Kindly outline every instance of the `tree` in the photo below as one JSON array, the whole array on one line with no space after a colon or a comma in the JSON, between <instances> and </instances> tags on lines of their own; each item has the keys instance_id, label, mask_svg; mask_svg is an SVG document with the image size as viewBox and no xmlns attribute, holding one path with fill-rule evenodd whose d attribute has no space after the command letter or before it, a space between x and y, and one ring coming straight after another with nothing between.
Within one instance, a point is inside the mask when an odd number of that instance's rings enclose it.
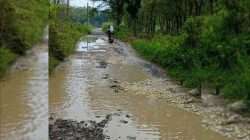
<instances>
[{"instance_id":1,"label":"tree","mask_svg":"<svg viewBox=\"0 0 250 140\"><path fill-rule=\"evenodd\" d=\"M110 9L111 13L111 16L115 21L116 26L119 31L119 27L122 22L122 19L124 15L124 8L126 1L127 0L92 0L95 1L101 1L108 5Z\"/></svg>"},{"instance_id":2,"label":"tree","mask_svg":"<svg viewBox=\"0 0 250 140\"><path fill-rule=\"evenodd\" d=\"M131 23L133 23L133 31L135 36L137 36L137 31L136 33L137 29L137 25L136 27L138 18L138 13L141 7L141 0L127 0L126 4L127 3L126 11L128 12L129 16L130 20L131 18Z\"/></svg>"}]
</instances>

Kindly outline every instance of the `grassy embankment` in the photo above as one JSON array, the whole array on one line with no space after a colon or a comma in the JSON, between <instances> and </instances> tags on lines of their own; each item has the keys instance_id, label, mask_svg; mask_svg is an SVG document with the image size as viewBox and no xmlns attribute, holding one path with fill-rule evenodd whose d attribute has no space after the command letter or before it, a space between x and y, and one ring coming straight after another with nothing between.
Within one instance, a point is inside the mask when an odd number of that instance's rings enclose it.
<instances>
[{"instance_id":1,"label":"grassy embankment","mask_svg":"<svg viewBox=\"0 0 250 140\"><path fill-rule=\"evenodd\" d=\"M59 16L61 12L66 7L59 6L57 7L51 7L51 13L54 13L50 15L50 28L49 32L50 36L49 43L50 47L49 48L49 56L50 54L49 61L49 71L52 72L55 67L67 57L73 53L75 49L75 46L77 42L82 36L86 35L91 32L91 27L86 25L77 23L73 21L66 17Z\"/></svg>"},{"instance_id":2,"label":"grassy embankment","mask_svg":"<svg viewBox=\"0 0 250 140\"><path fill-rule=\"evenodd\" d=\"M132 33L127 28L121 27L119 32L115 33L117 37L122 40L129 41L137 52L146 59L159 65L166 69L169 75L178 80L185 86L192 88L197 88L200 93L203 87L214 89L214 94L221 95L229 101L236 101L241 100L250 106L250 37L248 27L242 27L242 32L238 33L233 33L230 24L230 14L226 11L223 10L214 15L206 16L202 16L194 18L189 18L185 23L180 33L175 35L164 35L158 34L149 39L144 37L138 38L131 38Z\"/></svg>"},{"instance_id":3,"label":"grassy embankment","mask_svg":"<svg viewBox=\"0 0 250 140\"><path fill-rule=\"evenodd\" d=\"M48 20L49 2L45 0L24 0L20 1L12 0L6 0L4 1L0 1L1 8L0 9L0 76L3 76L12 62L16 59L16 57L20 55L24 55L27 49L29 49L36 43L40 40L43 34L44 29Z\"/></svg>"}]
</instances>

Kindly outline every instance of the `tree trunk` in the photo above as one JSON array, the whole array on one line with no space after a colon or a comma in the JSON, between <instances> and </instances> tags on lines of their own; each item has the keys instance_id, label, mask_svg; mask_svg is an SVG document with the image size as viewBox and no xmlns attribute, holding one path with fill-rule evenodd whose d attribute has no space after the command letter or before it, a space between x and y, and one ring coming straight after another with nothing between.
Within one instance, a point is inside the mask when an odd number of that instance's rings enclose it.
<instances>
[{"instance_id":1,"label":"tree trunk","mask_svg":"<svg viewBox=\"0 0 250 140\"><path fill-rule=\"evenodd\" d=\"M218 86L216 86L216 90L215 95L220 95L220 87Z\"/></svg>"},{"instance_id":2,"label":"tree trunk","mask_svg":"<svg viewBox=\"0 0 250 140\"><path fill-rule=\"evenodd\" d=\"M202 97L202 83L200 82L198 89L198 93L200 98Z\"/></svg>"},{"instance_id":3,"label":"tree trunk","mask_svg":"<svg viewBox=\"0 0 250 140\"><path fill-rule=\"evenodd\" d=\"M210 7L210 13L213 14L214 12L214 0L211 0L209 1L210 5L209 3Z\"/></svg>"},{"instance_id":4,"label":"tree trunk","mask_svg":"<svg viewBox=\"0 0 250 140\"><path fill-rule=\"evenodd\" d=\"M66 16L69 17L69 13L70 5L70 0L67 0L67 5L66 12Z\"/></svg>"}]
</instances>

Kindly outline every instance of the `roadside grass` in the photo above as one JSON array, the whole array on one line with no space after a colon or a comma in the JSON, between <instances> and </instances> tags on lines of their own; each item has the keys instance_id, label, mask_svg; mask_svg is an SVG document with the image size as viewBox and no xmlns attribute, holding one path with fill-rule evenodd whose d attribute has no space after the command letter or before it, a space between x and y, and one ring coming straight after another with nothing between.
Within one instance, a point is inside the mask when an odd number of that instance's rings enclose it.
<instances>
[{"instance_id":1,"label":"roadside grass","mask_svg":"<svg viewBox=\"0 0 250 140\"><path fill-rule=\"evenodd\" d=\"M192 50L182 47L183 43L183 37L170 37L168 36L150 40L140 39L132 41L131 43L134 48L138 53L140 55L146 59L159 65L166 69L169 75L178 80L182 82L186 87L195 88L199 88L200 84L208 86L212 88L227 99L231 101L243 100L249 104L250 98L250 89L249 91L250 83L250 65L249 63L250 57L243 54L239 54L239 58L236 58L238 62L234 63L232 68L226 69L220 66L220 60L212 60L218 56L206 57L210 54L209 50L199 50L201 49ZM230 61L232 62L235 60L231 58Z\"/></svg>"},{"instance_id":2,"label":"roadside grass","mask_svg":"<svg viewBox=\"0 0 250 140\"><path fill-rule=\"evenodd\" d=\"M132 33L126 26L120 25L119 30L120 31L116 31L118 30L117 26L115 29L114 36L119 39L124 41L128 41L132 39L129 37L132 37ZM108 33L107 32L109 29L110 25L114 25L113 24L112 22L106 22L102 24L102 30L104 33Z\"/></svg>"},{"instance_id":3,"label":"roadside grass","mask_svg":"<svg viewBox=\"0 0 250 140\"><path fill-rule=\"evenodd\" d=\"M150 61L157 64L166 69L166 70L170 76L180 81L183 85L187 87L200 89L204 86L214 89L214 94L220 95L231 102L240 100L244 100L246 104L250 105L250 63L250 55L249 51L250 43L250 39L248 35L244 33L235 35L225 33L228 31L223 17L215 14L214 16L208 16L188 19L185 24L180 34L174 35L156 35L152 38L135 38L131 40L127 29L121 29L116 35L118 38L124 41L129 41L138 54Z\"/></svg>"},{"instance_id":4,"label":"roadside grass","mask_svg":"<svg viewBox=\"0 0 250 140\"><path fill-rule=\"evenodd\" d=\"M1 8L0 9L0 22L1 20L0 33L1 38L0 41L0 48L1 52L0 53L0 75L4 75L4 73L8 68L8 67L15 59L19 55L25 55L25 52L41 39L45 27L48 20L49 6L49 2L45 0L24 0L20 1L12 0L5 1L0 1Z\"/></svg>"},{"instance_id":5,"label":"roadside grass","mask_svg":"<svg viewBox=\"0 0 250 140\"><path fill-rule=\"evenodd\" d=\"M0 77L2 77L8 68L11 63L16 59L16 54L15 54L8 49L4 48L1 48L0 46Z\"/></svg>"},{"instance_id":6,"label":"roadside grass","mask_svg":"<svg viewBox=\"0 0 250 140\"><path fill-rule=\"evenodd\" d=\"M52 72L55 67L67 57L73 53L74 53L76 43L82 36L86 35L91 32L91 27L86 25L78 24L69 21L63 20L55 20L50 24L49 35L50 33L49 44L49 54L51 59L49 61L49 69L50 73Z\"/></svg>"},{"instance_id":7,"label":"roadside grass","mask_svg":"<svg viewBox=\"0 0 250 140\"><path fill-rule=\"evenodd\" d=\"M55 67L61 62L59 60L52 56L50 56L49 59L49 71L50 73L55 69L53 68L57 68Z\"/></svg>"}]
</instances>

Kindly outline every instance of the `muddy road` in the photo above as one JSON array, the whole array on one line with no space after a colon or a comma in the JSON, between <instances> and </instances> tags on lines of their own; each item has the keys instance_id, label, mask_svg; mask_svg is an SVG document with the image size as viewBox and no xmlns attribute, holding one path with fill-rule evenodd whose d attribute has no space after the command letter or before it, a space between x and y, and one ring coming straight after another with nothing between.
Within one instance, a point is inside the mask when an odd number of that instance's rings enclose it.
<instances>
[{"instance_id":1,"label":"muddy road","mask_svg":"<svg viewBox=\"0 0 250 140\"><path fill-rule=\"evenodd\" d=\"M20 57L12 67L9 72L4 78L0 80L0 140L44 140L48 139L48 86L48 42L47 44L48 36L46 32L42 41L33 47L32 50L28 51L26 56Z\"/></svg>"},{"instance_id":2,"label":"muddy road","mask_svg":"<svg viewBox=\"0 0 250 140\"><path fill-rule=\"evenodd\" d=\"M150 92L150 90L145 90L150 81L169 81L163 71L155 66L139 58L132 49L123 43L117 42L111 45L107 43L107 38L99 31L95 31L93 34L81 39L77 45L76 52L51 75L50 80L49 98L50 114L52 118L71 119L79 122L90 120L98 122L104 119L107 114L112 115L111 119L104 128L104 133L109 139L116 140L176 140L230 140L221 135L202 126L201 118L197 115L183 110L170 104L166 100L150 94L138 94L141 92ZM172 84L163 85L172 88L175 83L171 82ZM141 82L147 83L142 85ZM138 88L134 90L137 86Z\"/></svg>"}]
</instances>

